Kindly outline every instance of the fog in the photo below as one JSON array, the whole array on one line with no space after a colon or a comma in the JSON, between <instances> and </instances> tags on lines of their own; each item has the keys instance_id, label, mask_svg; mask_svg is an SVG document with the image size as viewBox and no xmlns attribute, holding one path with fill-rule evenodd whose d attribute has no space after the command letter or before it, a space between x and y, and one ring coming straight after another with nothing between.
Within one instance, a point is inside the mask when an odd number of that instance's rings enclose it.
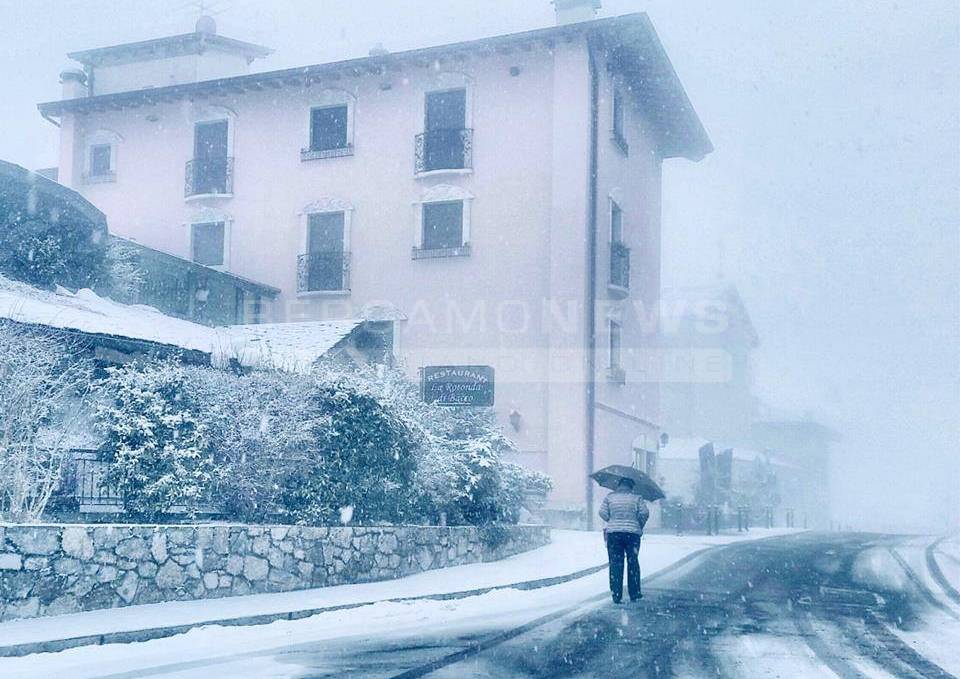
<instances>
[{"instance_id":1,"label":"fog","mask_svg":"<svg viewBox=\"0 0 960 679\"><path fill-rule=\"evenodd\" d=\"M717 150L702 162L670 161L664 165L663 274L665 287L726 280L738 285L761 341L754 360L757 394L774 412L797 418L806 413L836 429L843 438L834 447L832 478L833 512L838 521L858 529L939 530L960 526L960 265L960 128L959 121L960 11L952 0L920 2L700 2L604 0L601 17L643 10L649 14ZM545 0L492 0L328 2L223 0L210 4L222 34L276 48L258 68L273 69L364 55L377 42L394 51L552 25L554 12ZM69 51L190 31L198 13L198 3L100 0L83 2L3 0L0 5L1 158L32 168L56 166L57 130L38 115L35 103L59 99L58 75Z\"/></svg>"}]
</instances>

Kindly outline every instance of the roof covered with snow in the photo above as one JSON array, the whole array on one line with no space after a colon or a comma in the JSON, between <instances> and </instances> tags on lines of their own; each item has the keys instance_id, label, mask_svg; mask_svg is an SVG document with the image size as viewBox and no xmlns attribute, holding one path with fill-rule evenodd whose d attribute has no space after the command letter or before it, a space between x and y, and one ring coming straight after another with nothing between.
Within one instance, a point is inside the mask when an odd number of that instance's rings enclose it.
<instances>
[{"instance_id":1,"label":"roof covered with snow","mask_svg":"<svg viewBox=\"0 0 960 679\"><path fill-rule=\"evenodd\" d=\"M121 304L97 295L91 290L83 289L73 293L60 287L55 291L46 291L0 276L0 319L101 336L144 342L171 348L201 352L210 355L213 365L226 365L230 359L236 359L244 366L281 369L291 371L306 371L322 356L353 332L364 321L356 320L210 327L166 315L150 306Z\"/></svg>"},{"instance_id":2,"label":"roof covered with snow","mask_svg":"<svg viewBox=\"0 0 960 679\"><path fill-rule=\"evenodd\" d=\"M648 16L644 12L619 16L568 24L450 44L299 67L190 83L40 103L38 107L43 115L59 116L66 112L106 111L194 97L197 93L232 94L262 90L265 84L276 87L291 86L301 88L333 78L379 75L384 69L393 70L409 65L419 68L449 57L462 58L469 54L487 55L497 50L527 49L538 43L550 49L558 42L586 36L600 41L639 97L658 141L660 155L664 158L683 157L698 160L711 153L713 146ZM103 57L103 49L72 53L70 57L83 61ZM107 48L107 54L131 48L131 44ZM175 37L162 40L185 39L185 35Z\"/></svg>"}]
</instances>

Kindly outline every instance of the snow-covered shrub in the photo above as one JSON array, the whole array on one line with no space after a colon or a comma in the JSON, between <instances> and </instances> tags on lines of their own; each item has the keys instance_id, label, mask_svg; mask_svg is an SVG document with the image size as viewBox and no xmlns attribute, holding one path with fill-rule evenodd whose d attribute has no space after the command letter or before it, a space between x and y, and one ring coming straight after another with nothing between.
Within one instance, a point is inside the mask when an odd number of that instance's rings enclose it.
<instances>
[{"instance_id":1,"label":"snow-covered shrub","mask_svg":"<svg viewBox=\"0 0 960 679\"><path fill-rule=\"evenodd\" d=\"M504 435L491 408L451 408L423 403L416 387L399 372L390 370L374 374L368 373L361 378L369 381L385 404L402 418L417 442L417 472L415 480L418 511L428 520L437 521L442 513L449 524L470 524L483 525L496 522L516 523L528 493L547 495L553 485L546 475L504 461L504 455L516 452L514 441Z\"/></svg>"},{"instance_id":2,"label":"snow-covered shrub","mask_svg":"<svg viewBox=\"0 0 960 679\"><path fill-rule=\"evenodd\" d=\"M350 507L353 521L359 523L404 521L412 518L411 489L416 470L415 441L404 421L394 413L362 382L347 375L326 375L319 378L308 396L309 409L303 425L309 433L310 443L301 466L286 477L281 503L284 514L291 520L308 523L328 523L338 521L341 508Z\"/></svg>"},{"instance_id":3,"label":"snow-covered shrub","mask_svg":"<svg viewBox=\"0 0 960 679\"><path fill-rule=\"evenodd\" d=\"M227 518L244 521L269 521L279 512L279 502L288 476L298 473L313 446L313 436L309 426L310 410L308 397L313 381L303 376L272 372L255 372L244 376L207 368L185 367L193 400L198 405L215 460L214 495L221 510Z\"/></svg>"},{"instance_id":4,"label":"snow-covered shrub","mask_svg":"<svg viewBox=\"0 0 960 679\"><path fill-rule=\"evenodd\" d=\"M69 342L54 333L8 322L0 322L0 513L16 521L38 520L58 485L83 402L88 393L92 367Z\"/></svg>"},{"instance_id":5,"label":"snow-covered shrub","mask_svg":"<svg viewBox=\"0 0 960 679\"><path fill-rule=\"evenodd\" d=\"M171 361L108 368L108 376L102 386L106 397L98 406L98 416L105 434L103 450L109 466L103 482L118 491L129 514L136 519L157 520L175 508L183 508L189 515L196 510L211 485L212 459L206 427L201 418L198 405L191 397L188 377L183 367Z\"/></svg>"}]
</instances>

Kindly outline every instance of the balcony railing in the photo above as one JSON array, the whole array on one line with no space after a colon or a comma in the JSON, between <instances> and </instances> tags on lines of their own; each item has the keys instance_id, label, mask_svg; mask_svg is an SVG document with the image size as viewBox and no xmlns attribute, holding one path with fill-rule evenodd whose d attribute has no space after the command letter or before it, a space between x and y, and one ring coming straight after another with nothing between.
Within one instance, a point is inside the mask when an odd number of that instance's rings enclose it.
<instances>
[{"instance_id":1,"label":"balcony railing","mask_svg":"<svg viewBox=\"0 0 960 679\"><path fill-rule=\"evenodd\" d=\"M344 292L349 291L350 253L342 251L322 251L299 255L297 269L298 292Z\"/></svg>"},{"instance_id":2,"label":"balcony railing","mask_svg":"<svg viewBox=\"0 0 960 679\"><path fill-rule=\"evenodd\" d=\"M185 196L233 194L234 160L232 156L212 159L192 159L186 163L185 182Z\"/></svg>"},{"instance_id":3,"label":"balcony railing","mask_svg":"<svg viewBox=\"0 0 960 679\"><path fill-rule=\"evenodd\" d=\"M438 129L419 134L415 137L415 174L440 170L472 169L472 129Z\"/></svg>"},{"instance_id":4,"label":"balcony railing","mask_svg":"<svg viewBox=\"0 0 960 679\"><path fill-rule=\"evenodd\" d=\"M611 242L610 273L610 285L625 290L629 290L630 284L630 249L621 242Z\"/></svg>"}]
</instances>

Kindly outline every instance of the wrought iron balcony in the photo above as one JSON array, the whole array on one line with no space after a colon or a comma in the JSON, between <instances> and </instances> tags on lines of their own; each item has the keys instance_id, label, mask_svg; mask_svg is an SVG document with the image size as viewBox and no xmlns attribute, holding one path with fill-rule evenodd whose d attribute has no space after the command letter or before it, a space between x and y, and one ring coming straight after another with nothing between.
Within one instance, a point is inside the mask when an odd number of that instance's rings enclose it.
<instances>
[{"instance_id":1,"label":"wrought iron balcony","mask_svg":"<svg viewBox=\"0 0 960 679\"><path fill-rule=\"evenodd\" d=\"M302 254L298 256L297 272L298 292L349 292L350 253L342 251L321 251Z\"/></svg>"},{"instance_id":2,"label":"wrought iron balcony","mask_svg":"<svg viewBox=\"0 0 960 679\"><path fill-rule=\"evenodd\" d=\"M438 129L418 134L415 139L415 174L441 170L472 169L472 129Z\"/></svg>"},{"instance_id":3,"label":"wrought iron balcony","mask_svg":"<svg viewBox=\"0 0 960 679\"><path fill-rule=\"evenodd\" d=\"M221 157L223 158L205 159L196 158L186 162L185 197L204 195L233 194L234 161L233 157Z\"/></svg>"},{"instance_id":4,"label":"wrought iron balcony","mask_svg":"<svg viewBox=\"0 0 960 679\"><path fill-rule=\"evenodd\" d=\"M630 289L630 250L624 243L617 241L613 241L610 247L610 286L626 291Z\"/></svg>"}]
</instances>

